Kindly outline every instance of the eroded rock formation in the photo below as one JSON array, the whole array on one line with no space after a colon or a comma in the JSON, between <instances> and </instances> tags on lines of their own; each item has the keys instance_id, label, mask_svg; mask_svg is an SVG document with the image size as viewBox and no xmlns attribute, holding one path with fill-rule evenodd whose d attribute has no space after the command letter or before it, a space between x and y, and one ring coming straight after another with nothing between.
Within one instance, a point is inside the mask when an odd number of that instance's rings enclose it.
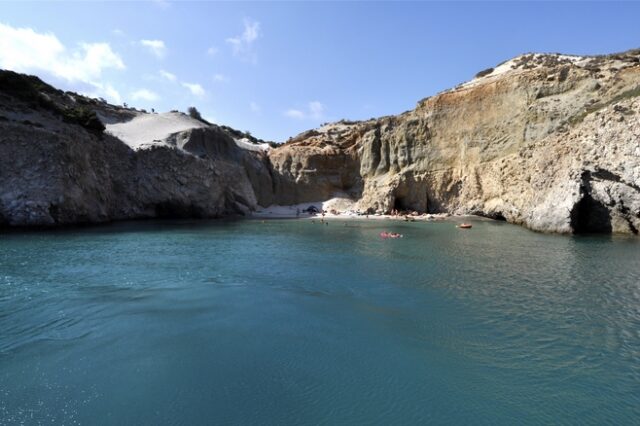
<instances>
[{"instance_id":1,"label":"eroded rock formation","mask_svg":"<svg viewBox=\"0 0 640 426\"><path fill-rule=\"evenodd\" d=\"M640 50L604 57L580 57L556 55L525 55L511 60L456 88L419 102L416 109L399 115L361 122L338 122L300 135L269 154L275 170L301 191L296 200L326 197L333 191L351 193L362 210L386 212L395 209L480 215L507 220L539 231L560 232L609 232L638 233L640 221ZM359 173L342 172L347 163Z\"/></svg>"},{"instance_id":2,"label":"eroded rock formation","mask_svg":"<svg viewBox=\"0 0 640 426\"><path fill-rule=\"evenodd\" d=\"M402 114L359 122L339 121L299 135L274 149L235 130L198 121L179 113L147 114L62 92L30 77L0 80L0 223L7 225L50 225L154 217L217 217L232 214L247 214L260 206L326 200L338 194L352 198L361 212L388 212L393 209L435 213L476 214L521 224L535 230L553 232L616 232L637 234L640 227L640 50L599 57L552 55L523 55L480 73L472 81L419 102L415 109Z\"/></svg>"},{"instance_id":3,"label":"eroded rock formation","mask_svg":"<svg viewBox=\"0 0 640 426\"><path fill-rule=\"evenodd\" d=\"M101 102L63 93L45 85L39 87L38 96L29 96L29 85L41 83L33 79L20 93L0 93L0 224L11 226L44 226L102 222L114 220L165 217L218 217L234 214L247 214L256 208L258 201L254 188L271 193L266 156L240 148L228 132L217 126L203 124L181 113L147 114L115 107ZM72 108L76 111L95 111L108 128L123 123L131 123L131 128L119 135L135 135L127 143L101 130L69 120L66 113ZM153 131L164 125L169 133L155 141ZM172 127L183 130L171 132Z\"/></svg>"}]
</instances>

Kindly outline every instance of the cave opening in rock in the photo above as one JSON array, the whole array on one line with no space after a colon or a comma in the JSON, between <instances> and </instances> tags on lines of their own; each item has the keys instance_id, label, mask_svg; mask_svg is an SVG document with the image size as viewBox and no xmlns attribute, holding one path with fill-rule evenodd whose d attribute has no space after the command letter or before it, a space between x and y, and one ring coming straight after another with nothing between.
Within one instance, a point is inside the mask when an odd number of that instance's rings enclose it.
<instances>
[{"instance_id":1,"label":"cave opening in rock","mask_svg":"<svg viewBox=\"0 0 640 426\"><path fill-rule=\"evenodd\" d=\"M587 192L573 207L570 214L570 223L574 234L589 233L612 233L612 228L610 212L604 204L596 200Z\"/></svg>"},{"instance_id":2,"label":"cave opening in rock","mask_svg":"<svg viewBox=\"0 0 640 426\"><path fill-rule=\"evenodd\" d=\"M410 208L406 203L406 201L404 197L396 197L394 201L393 209L399 211L405 211L410 210Z\"/></svg>"},{"instance_id":3,"label":"cave opening in rock","mask_svg":"<svg viewBox=\"0 0 640 426\"><path fill-rule=\"evenodd\" d=\"M503 212L497 212L490 216L490 217L495 220L500 221L506 221L506 217L501 213Z\"/></svg>"}]
</instances>

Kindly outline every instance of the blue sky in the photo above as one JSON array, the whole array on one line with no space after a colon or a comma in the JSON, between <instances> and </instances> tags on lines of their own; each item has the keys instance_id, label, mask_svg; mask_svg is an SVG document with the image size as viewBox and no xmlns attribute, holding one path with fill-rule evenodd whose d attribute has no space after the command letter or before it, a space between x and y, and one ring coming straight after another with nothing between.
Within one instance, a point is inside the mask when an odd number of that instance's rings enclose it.
<instances>
[{"instance_id":1,"label":"blue sky","mask_svg":"<svg viewBox=\"0 0 640 426\"><path fill-rule=\"evenodd\" d=\"M519 2L405 2L273 2L243 3L151 1L147 2L23 3L0 2L0 67L36 74L57 87L107 98L112 102L161 111L195 106L211 121L250 131L259 138L280 141L330 120L367 118L399 113L413 108L418 100L472 78L475 73L519 54L529 52L558 52L574 54L612 53L640 46L640 3Z\"/></svg>"}]
</instances>

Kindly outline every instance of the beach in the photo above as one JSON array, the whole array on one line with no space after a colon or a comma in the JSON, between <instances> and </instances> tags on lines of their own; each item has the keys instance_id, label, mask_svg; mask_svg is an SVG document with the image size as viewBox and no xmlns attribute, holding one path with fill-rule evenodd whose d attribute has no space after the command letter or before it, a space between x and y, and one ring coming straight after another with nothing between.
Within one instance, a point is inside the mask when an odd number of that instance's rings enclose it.
<instances>
[{"instance_id":1,"label":"beach","mask_svg":"<svg viewBox=\"0 0 640 426\"><path fill-rule=\"evenodd\" d=\"M290 219L294 218L303 219L323 219L327 220L340 219L360 219L383 220L416 221L430 221L443 220L468 217L476 217L468 215L461 216L444 213L433 213L401 212L397 214L388 214L376 213L368 214L358 210L355 201L345 198L337 197L324 201L308 202L291 205L272 205L268 207L261 207L252 213L251 217L257 219Z\"/></svg>"}]
</instances>

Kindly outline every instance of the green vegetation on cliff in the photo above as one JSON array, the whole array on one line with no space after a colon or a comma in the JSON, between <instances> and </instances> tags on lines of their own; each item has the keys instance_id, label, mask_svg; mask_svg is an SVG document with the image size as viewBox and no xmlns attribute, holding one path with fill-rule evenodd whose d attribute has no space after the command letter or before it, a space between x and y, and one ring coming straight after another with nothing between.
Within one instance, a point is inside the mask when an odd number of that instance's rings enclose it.
<instances>
[{"instance_id":1,"label":"green vegetation on cliff","mask_svg":"<svg viewBox=\"0 0 640 426\"><path fill-rule=\"evenodd\" d=\"M79 125L90 131L102 132L106 129L94 111L84 106L78 106L70 107L58 105L53 99L64 96L64 92L54 88L35 76L21 74L6 70L0 70L0 91L12 97L25 103L32 108L47 110L59 116L66 122Z\"/></svg>"}]
</instances>

